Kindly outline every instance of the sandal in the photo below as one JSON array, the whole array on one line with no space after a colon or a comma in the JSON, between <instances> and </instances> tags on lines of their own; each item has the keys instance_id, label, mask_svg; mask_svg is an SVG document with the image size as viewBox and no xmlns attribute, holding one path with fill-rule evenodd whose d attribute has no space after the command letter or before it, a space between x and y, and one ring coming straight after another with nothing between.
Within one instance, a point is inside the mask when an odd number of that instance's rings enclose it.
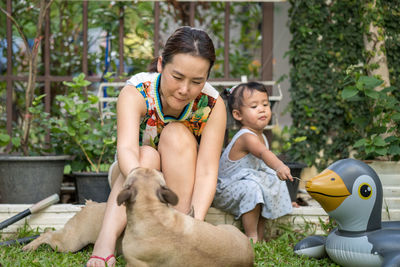
<instances>
[{"instance_id":1,"label":"sandal","mask_svg":"<svg viewBox=\"0 0 400 267\"><path fill-rule=\"evenodd\" d=\"M94 255L90 256L89 260L90 259L95 258L95 259L99 259L103 261L104 261L105 265L108 266L107 262L112 258L114 257L115 259L115 255L113 254L109 255L109 256L105 258L98 256Z\"/></svg>"}]
</instances>

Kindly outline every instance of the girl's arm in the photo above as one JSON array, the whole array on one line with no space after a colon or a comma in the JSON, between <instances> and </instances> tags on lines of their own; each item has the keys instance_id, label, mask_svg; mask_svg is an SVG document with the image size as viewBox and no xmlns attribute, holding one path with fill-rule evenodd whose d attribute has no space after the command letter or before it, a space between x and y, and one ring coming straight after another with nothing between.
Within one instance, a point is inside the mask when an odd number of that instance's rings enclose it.
<instances>
[{"instance_id":1,"label":"girl's arm","mask_svg":"<svg viewBox=\"0 0 400 267\"><path fill-rule=\"evenodd\" d=\"M250 133L245 133L236 142L239 147L238 148L247 153L250 153L264 161L266 165L275 170L277 174L279 179L284 180L290 179L289 180L293 181L293 177L292 177L290 172L290 168L283 163L277 156L268 149L264 143L260 140L258 136Z\"/></svg>"},{"instance_id":2,"label":"girl's arm","mask_svg":"<svg viewBox=\"0 0 400 267\"><path fill-rule=\"evenodd\" d=\"M131 85L128 85L124 87L119 95L117 103L117 152L119 168L124 177L126 177L132 169L139 166L139 135L140 119L146 112L146 104L143 97L135 87Z\"/></svg>"},{"instance_id":3,"label":"girl's arm","mask_svg":"<svg viewBox=\"0 0 400 267\"><path fill-rule=\"evenodd\" d=\"M223 101L219 96L215 105L212 111L205 127L202 133L201 141L199 146L196 167L195 181L192 199L192 203L195 213L195 218L202 220L204 220L206 214L213 200L216 188L219 162L224 136L226 125L226 109Z\"/></svg>"}]
</instances>

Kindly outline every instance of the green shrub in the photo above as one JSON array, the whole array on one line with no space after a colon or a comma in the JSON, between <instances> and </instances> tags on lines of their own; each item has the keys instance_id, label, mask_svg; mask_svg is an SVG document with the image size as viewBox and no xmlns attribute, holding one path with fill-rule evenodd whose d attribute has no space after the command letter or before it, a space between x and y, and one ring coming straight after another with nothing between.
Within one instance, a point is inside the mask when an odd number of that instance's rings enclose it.
<instances>
[{"instance_id":1,"label":"green shrub","mask_svg":"<svg viewBox=\"0 0 400 267\"><path fill-rule=\"evenodd\" d=\"M366 75L366 70L375 67L364 64L369 55L365 53L363 36L370 21L371 17L365 14L365 1L358 0L346 1L320 1L314 0L302 1L290 0L289 25L292 36L289 50L287 54L292 67L290 71L290 93L291 97L290 110L293 121L292 139L307 137L301 142L292 142L292 146L288 152L293 160L302 161L310 165L315 165L320 169L326 168L330 163L339 159L349 157L355 143L365 136L354 130L354 122L349 115L349 110L355 108L352 112L362 109L341 97L341 91L348 81L346 72L349 66L361 65L364 69L362 75ZM385 30L386 52L392 86L399 87L400 53L399 31L400 25L400 5L387 0L377 1L377 11L383 16L383 21L378 21ZM400 92L393 92L393 96L399 97Z\"/></svg>"},{"instance_id":2,"label":"green shrub","mask_svg":"<svg viewBox=\"0 0 400 267\"><path fill-rule=\"evenodd\" d=\"M360 138L352 146L357 153L355 156L360 159L373 159L380 158L398 161L400 158L400 101L394 96L393 92L400 90L394 87L387 87L381 90L376 90L376 88L382 85L383 81L374 77L364 76L358 72L352 72L347 78L346 85L341 93L342 98L351 103L348 106L346 115L350 118L354 130Z\"/></svg>"}]
</instances>

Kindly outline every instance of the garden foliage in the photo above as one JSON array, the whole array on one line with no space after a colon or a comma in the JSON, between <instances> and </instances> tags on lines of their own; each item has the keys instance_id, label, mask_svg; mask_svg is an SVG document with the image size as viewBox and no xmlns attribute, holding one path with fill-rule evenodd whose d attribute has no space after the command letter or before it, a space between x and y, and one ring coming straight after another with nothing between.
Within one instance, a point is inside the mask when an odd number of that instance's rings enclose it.
<instances>
[{"instance_id":1,"label":"garden foliage","mask_svg":"<svg viewBox=\"0 0 400 267\"><path fill-rule=\"evenodd\" d=\"M375 67L364 65L368 56L364 49L363 37L367 30L371 18L366 11L365 1L358 0L346 1L317 1L313 0L301 1L291 0L289 14L290 21L289 26L293 36L288 54L291 65L290 78L291 85L290 90L291 97L290 110L293 120L293 138L305 137L305 141L293 143L289 152L293 160L303 161L310 165L314 164L320 168L325 168L329 163L338 159L348 157L356 142L366 136L361 136L359 131L355 131L352 120L353 114L363 114L367 116L372 114L361 113L363 107L343 99L341 93L348 78L345 71L351 66L362 66L363 74L367 76L367 69ZM399 88L400 54L400 35L398 31L400 24L400 6L397 2L385 0L377 1L377 12L381 13L383 19L377 22L385 29L386 51L392 86ZM359 157L364 159L373 154L358 153ZM399 98L398 89L391 92Z\"/></svg>"},{"instance_id":2,"label":"garden foliage","mask_svg":"<svg viewBox=\"0 0 400 267\"><path fill-rule=\"evenodd\" d=\"M62 147L63 153L67 155L74 155L74 160L70 163L72 171L92 171L97 172L102 171L102 165L108 166L103 171L108 170L109 165L113 162L116 149L116 109L114 103L103 103L99 101L99 97L91 92L86 95L82 93L84 87L90 85L90 81L85 80L85 74L81 74L74 78L72 82L64 82L64 84L70 88L68 95L56 95L56 101L60 108L58 112L50 117L49 121L53 140L57 145ZM113 92L112 87L108 92L110 96Z\"/></svg>"},{"instance_id":3,"label":"garden foliage","mask_svg":"<svg viewBox=\"0 0 400 267\"><path fill-rule=\"evenodd\" d=\"M246 2L232 2L230 5L230 29L229 66L229 76L232 78L239 78L244 74L250 79L260 79L261 63L261 44L262 40L261 31L262 7L262 3ZM216 52L216 61L211 73L210 78L219 78L224 77L224 67L225 37L224 33L225 21L225 11L226 3L219 1L213 2L197 2L195 8L195 13L194 26L206 30L209 34L214 44ZM161 30L161 38L169 36L179 25L189 25L189 20L188 13L190 2L165 1L160 3L161 20L160 24ZM175 24L177 27L170 27Z\"/></svg>"},{"instance_id":4,"label":"garden foliage","mask_svg":"<svg viewBox=\"0 0 400 267\"><path fill-rule=\"evenodd\" d=\"M375 89L382 85L383 81L374 77L364 76L355 69L349 70L349 75L346 79L345 86L341 94L342 98L348 101L347 114L351 120L354 130L360 139L356 141L353 147L357 152L356 157L368 159L380 158L399 161L400 157L400 102L394 94L395 86L387 87L381 90Z\"/></svg>"},{"instance_id":5,"label":"garden foliage","mask_svg":"<svg viewBox=\"0 0 400 267\"><path fill-rule=\"evenodd\" d=\"M354 114L364 114L360 105L354 105L354 101L343 98L341 93L345 88L349 78L345 72L351 66L362 66L362 75L375 66L364 65L370 55L365 52L363 38L372 19L383 28L391 83L394 88L390 94L400 99L400 32L400 5L398 1L376 0L377 8L371 8L372 1L355 0L343 1L290 0L289 26L292 36L288 56L292 67L290 73L290 90L292 101L289 108L293 119L293 126L290 130L291 139L289 151L291 160L300 161L323 168L333 161L349 156L354 148L360 158L373 158L377 154L363 153L360 146L354 146L358 140L365 138L360 131L354 131ZM107 70L106 55L111 59L108 71L116 71L118 62L118 20L123 16L125 31L124 46L126 69L128 75L145 70L152 56L152 42L154 35L154 2L102 2L90 1L88 5L89 11L89 56L88 65L89 75L103 76ZM262 11L260 3L230 3L230 76L234 78L246 75L251 79L259 78L261 67L261 24ZM56 0L51 7L51 75L69 76L76 75L82 71L82 2L61 1ZM215 43L217 56L211 78L221 78L224 73L224 20L225 2L198 2L195 7L195 26L208 29ZM161 3L160 44L178 25L187 24L189 3L170 1ZM31 40L35 35L36 26L31 17L38 12L33 1L13 1L13 12ZM0 105L0 146L12 141L17 151L20 133L14 130L12 138L6 135L5 111L6 83L0 81L0 96L4 104ZM25 82L14 82L13 120L17 124L23 116ZM27 71L27 66L23 55L24 51L18 48L18 32L14 29L14 37L13 74L24 75ZM63 83L51 83L52 113L59 112L55 95L68 95L70 88ZM5 42L5 26L0 31L0 56L6 57ZM37 131L33 130L33 139L43 143L45 129L38 126ZM38 74L43 76L43 54L39 50ZM38 82L35 91L36 96L43 94L43 84ZM110 50L106 53L106 33L109 33ZM53 152L38 147L37 154ZM0 63L0 73L5 74L5 68ZM0 20L5 20L4 14L0 14ZM5 9L5 3L1 2L0 6ZM40 103L36 103L36 109L40 107ZM40 118L39 113L33 116Z\"/></svg>"},{"instance_id":6,"label":"garden foliage","mask_svg":"<svg viewBox=\"0 0 400 267\"><path fill-rule=\"evenodd\" d=\"M98 76L104 81L111 81L109 73L113 73L118 69L119 29L119 23L120 17L126 19L124 24L126 40L124 47L126 69L130 74L145 70L152 57L152 43L146 42L147 46L136 40L143 40L152 39L154 23L153 12L153 3L137 3L134 9L128 9L133 3L123 2L89 2L88 7L88 69L89 75ZM17 154L23 152L28 155L42 155L62 153L64 149L60 149L58 139L54 138L54 134L48 127L48 116L61 113L55 97L71 97L68 83L51 83L51 110L50 114L45 113L43 83L36 81L34 88L34 99L33 106L24 109L25 101L26 82L18 81L13 81L12 122L12 135L8 135L6 127L6 81L0 82L0 152L4 152L8 146L8 152ZM76 76L82 71L83 41L82 26L83 1L70 2L55 0L50 7L50 75L59 76ZM36 18L39 13L39 6L37 1L12 1L12 16L22 29L31 49L38 51L37 75L44 75L44 43L34 36L42 34L36 23ZM12 75L28 76L28 64L26 59L27 49L13 23L12 68ZM7 57L6 27L1 27L0 32L0 75L5 75ZM30 118L31 123L27 135L23 130L24 121L26 117ZM83 94L87 96L87 90L92 91L97 88L97 84L89 88L83 87ZM0 20L5 21L6 17L4 12L0 12ZM0 8L5 9L5 2L0 2ZM25 116L25 110L30 111Z\"/></svg>"},{"instance_id":7,"label":"garden foliage","mask_svg":"<svg viewBox=\"0 0 400 267\"><path fill-rule=\"evenodd\" d=\"M142 2L88 1L88 76L101 76L104 81L110 81L105 74L118 71L119 57L119 19L124 18L124 45L125 77L145 70L153 56L154 22L154 2ZM50 47L51 51L50 68L50 75L59 76L76 76L82 72L83 38L83 27L82 23L83 1L65 1L55 0L50 7ZM257 3L232 3L230 7L231 11L231 23L230 76L236 78L241 76L258 77L260 70L261 33L252 29L260 28L261 18L261 5ZM195 26L205 29L209 29L216 46L217 59L212 77L222 77L224 72L224 16L225 4L220 2L205 2L196 4ZM14 96L13 101L13 127L12 136L8 135L6 128L6 81L0 81L0 151L3 152L6 146L12 143L12 152L21 152L21 132L17 127L24 117L24 94L27 82L13 81ZM178 26L187 24L187 11L188 3L176 2L160 3L161 12L160 43ZM33 44L37 29L34 19L38 14L37 1L12 1L12 14L22 27L30 44ZM54 141L50 140L52 147L46 142L46 129L34 123L30 133L30 154L47 154L56 152ZM26 52L21 47L21 39L13 25L13 75L27 75L28 67L24 56ZM50 95L51 101L51 115L58 114L60 110L56 96L61 95L69 96L71 88L60 82L52 82ZM0 35L0 75L6 74L6 27L1 27ZM35 110L44 109L42 103L44 91L42 82L36 81L35 94ZM38 53L37 75L44 76L44 42L40 42ZM37 123L41 121L42 111L32 114ZM92 91L96 89L97 83L82 89ZM0 12L0 20L5 21L5 15ZM5 2L1 2L0 7L6 8ZM31 146L36 146L35 151Z\"/></svg>"}]
</instances>

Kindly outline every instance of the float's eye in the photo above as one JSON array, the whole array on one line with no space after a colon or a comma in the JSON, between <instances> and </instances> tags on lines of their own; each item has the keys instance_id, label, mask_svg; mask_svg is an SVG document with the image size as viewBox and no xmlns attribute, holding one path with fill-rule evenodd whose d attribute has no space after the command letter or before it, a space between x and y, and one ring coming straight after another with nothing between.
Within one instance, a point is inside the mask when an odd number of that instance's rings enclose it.
<instances>
[{"instance_id":1,"label":"float's eye","mask_svg":"<svg viewBox=\"0 0 400 267\"><path fill-rule=\"evenodd\" d=\"M359 186L359 196L363 199L369 199L371 197L372 193L372 189L370 185L366 183L364 183Z\"/></svg>"},{"instance_id":2,"label":"float's eye","mask_svg":"<svg viewBox=\"0 0 400 267\"><path fill-rule=\"evenodd\" d=\"M335 181L335 178L333 177L329 180L334 181Z\"/></svg>"}]
</instances>

